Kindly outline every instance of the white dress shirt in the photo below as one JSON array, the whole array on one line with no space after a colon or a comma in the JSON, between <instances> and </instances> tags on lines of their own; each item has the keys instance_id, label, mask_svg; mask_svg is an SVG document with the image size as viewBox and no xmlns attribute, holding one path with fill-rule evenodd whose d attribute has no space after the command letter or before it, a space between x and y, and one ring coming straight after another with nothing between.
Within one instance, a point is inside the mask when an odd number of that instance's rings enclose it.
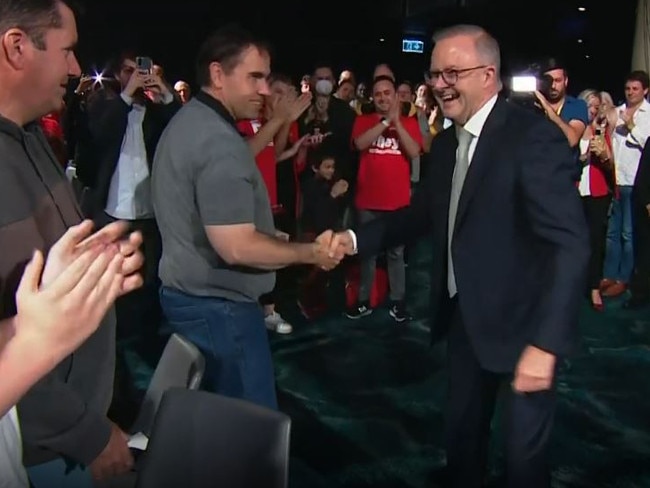
<instances>
[{"instance_id":1,"label":"white dress shirt","mask_svg":"<svg viewBox=\"0 0 650 488\"><path fill-rule=\"evenodd\" d=\"M467 122L463 127L467 131L474 136L470 144L468 152L468 157L470 165L481 133L489 115L497 102L498 94L496 94L485 103ZM350 229L348 231L351 237L355 254L358 250L357 245L357 238L356 233Z\"/></svg>"},{"instance_id":2,"label":"white dress shirt","mask_svg":"<svg viewBox=\"0 0 650 488\"><path fill-rule=\"evenodd\" d=\"M146 106L133 103L133 98L121 93L122 100L133 107L128 115L128 120L117 165L111 180L105 211L109 215L117 219L132 220L153 218L154 214L151 193L151 181L143 130L143 123L146 113ZM167 95L163 102L167 104L173 101L173 95Z\"/></svg>"},{"instance_id":3,"label":"white dress shirt","mask_svg":"<svg viewBox=\"0 0 650 488\"><path fill-rule=\"evenodd\" d=\"M5 416L0 418L0 488L28 488L29 484L26 472L23 466L22 459L22 444L16 407L13 407Z\"/></svg>"},{"instance_id":4,"label":"white dress shirt","mask_svg":"<svg viewBox=\"0 0 650 488\"><path fill-rule=\"evenodd\" d=\"M626 109L625 103L617 108L619 116L613 136L613 154L615 163L616 175L616 183L620 186L633 186L640 160L641 153L648 137L650 136L650 104L645 99L641 105L635 112L633 116L633 120L635 126L632 131L627 131L625 123L620 117L620 112Z\"/></svg>"}]
</instances>

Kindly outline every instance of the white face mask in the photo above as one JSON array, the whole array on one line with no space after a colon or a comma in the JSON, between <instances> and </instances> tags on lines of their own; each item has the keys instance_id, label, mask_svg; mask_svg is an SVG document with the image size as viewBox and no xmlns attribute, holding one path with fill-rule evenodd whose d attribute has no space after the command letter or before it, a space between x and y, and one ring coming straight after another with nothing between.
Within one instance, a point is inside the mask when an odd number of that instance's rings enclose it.
<instances>
[{"instance_id":1,"label":"white face mask","mask_svg":"<svg viewBox=\"0 0 650 488\"><path fill-rule=\"evenodd\" d=\"M332 82L326 79L322 79L317 81L315 88L316 92L321 95L328 95L332 94L333 86Z\"/></svg>"}]
</instances>

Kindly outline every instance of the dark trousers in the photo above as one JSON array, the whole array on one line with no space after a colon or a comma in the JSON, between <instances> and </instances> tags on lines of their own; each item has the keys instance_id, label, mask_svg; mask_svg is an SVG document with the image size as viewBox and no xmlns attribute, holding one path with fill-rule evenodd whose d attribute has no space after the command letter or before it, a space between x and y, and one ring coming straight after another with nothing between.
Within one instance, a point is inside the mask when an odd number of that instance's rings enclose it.
<instances>
[{"instance_id":1,"label":"dark trousers","mask_svg":"<svg viewBox=\"0 0 650 488\"><path fill-rule=\"evenodd\" d=\"M211 392L242 399L273 409L277 409L274 373L268 335L264 322L264 318L260 305L254 302L235 302L218 298L192 296L164 286L160 291L161 302L166 319L172 331L186 338L201 350L205 358L206 366L203 384L204 389Z\"/></svg>"},{"instance_id":2,"label":"dark trousers","mask_svg":"<svg viewBox=\"0 0 650 488\"><path fill-rule=\"evenodd\" d=\"M275 305L276 303L276 288L274 288L271 292L264 294L259 297L259 302L262 306Z\"/></svg>"},{"instance_id":3,"label":"dark trousers","mask_svg":"<svg viewBox=\"0 0 650 488\"><path fill-rule=\"evenodd\" d=\"M633 221L634 253L635 267L632 279L630 283L630 288L633 298L637 300L646 300L650 299L650 217L646 208L641 205L635 205L633 213Z\"/></svg>"},{"instance_id":4,"label":"dark trousers","mask_svg":"<svg viewBox=\"0 0 650 488\"><path fill-rule=\"evenodd\" d=\"M117 339L128 338L134 338L138 351L145 360L153 366L157 364L162 348L161 340L158 335L162 317L159 298L160 281L158 275L158 268L162 253L162 246L161 237L155 219L142 219L129 221L131 231L138 231L142 234L143 242L140 249L144 257L144 264L141 272L144 282L141 288L129 294L119 298L116 302L117 330ZM99 226L103 226L115 221L113 217L105 214L98 221Z\"/></svg>"},{"instance_id":5,"label":"dark trousers","mask_svg":"<svg viewBox=\"0 0 650 488\"><path fill-rule=\"evenodd\" d=\"M499 374L483 369L479 363L467 336L459 309L456 305L448 340L449 388L446 410L446 440L448 484L454 488L482 488L486 469L490 425L499 388L504 381L508 383L505 393L505 409L503 419L505 432L508 488L550 488L550 475L547 463L547 451L556 403L555 390L522 395L514 393L509 385L513 378L512 374Z\"/></svg>"},{"instance_id":6,"label":"dark trousers","mask_svg":"<svg viewBox=\"0 0 650 488\"><path fill-rule=\"evenodd\" d=\"M588 284L590 290L594 290L599 289L601 281L603 277L603 269L605 253L607 228L608 224L608 214L611 201L611 195L600 197L592 197L590 196L582 197L583 206L590 236L591 254L588 269Z\"/></svg>"}]
</instances>

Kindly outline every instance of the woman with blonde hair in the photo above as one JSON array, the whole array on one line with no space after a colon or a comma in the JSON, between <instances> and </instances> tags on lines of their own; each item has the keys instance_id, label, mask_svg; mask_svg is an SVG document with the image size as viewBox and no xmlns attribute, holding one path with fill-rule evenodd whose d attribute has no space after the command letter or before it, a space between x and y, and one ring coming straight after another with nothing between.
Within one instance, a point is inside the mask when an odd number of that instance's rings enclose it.
<instances>
[{"instance_id":1,"label":"woman with blonde hair","mask_svg":"<svg viewBox=\"0 0 650 488\"><path fill-rule=\"evenodd\" d=\"M581 159L584 165L579 185L579 191L582 198L585 214L589 229L592 253L589 265L589 284L591 304L595 311L604 311L604 306L600 290L600 284L603 277L603 268L607 227L608 212L612 196L616 188L614 166L612 155L612 141L611 136L616 120L611 125L608 115L602 108L602 97L599 91L589 89L582 92L578 97L585 101L588 107L589 123L580 141Z\"/></svg>"}]
</instances>

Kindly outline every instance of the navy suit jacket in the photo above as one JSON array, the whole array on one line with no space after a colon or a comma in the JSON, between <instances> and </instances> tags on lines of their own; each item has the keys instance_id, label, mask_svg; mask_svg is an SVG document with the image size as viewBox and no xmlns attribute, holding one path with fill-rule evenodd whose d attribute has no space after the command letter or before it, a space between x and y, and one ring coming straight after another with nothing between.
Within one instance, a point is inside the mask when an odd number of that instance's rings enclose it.
<instances>
[{"instance_id":1,"label":"navy suit jacket","mask_svg":"<svg viewBox=\"0 0 650 488\"><path fill-rule=\"evenodd\" d=\"M579 310L586 288L586 272L590 251L588 231L580 198L574 180L575 162L565 137L557 127L542 116L514 105L499 97L481 132L461 194L452 244L459 305L463 323L476 355L483 368L496 372L512 372L525 346L531 344L560 356L569 355L576 342ZM408 207L356 229L359 254L369 256L383 249L411 241L428 233L432 235L433 255L431 302L433 308L432 340L442 338L448 330L453 309L447 289L447 231L451 183L456 157L457 140L453 127L434 138L428 158L429 173Z\"/></svg>"}]
</instances>

